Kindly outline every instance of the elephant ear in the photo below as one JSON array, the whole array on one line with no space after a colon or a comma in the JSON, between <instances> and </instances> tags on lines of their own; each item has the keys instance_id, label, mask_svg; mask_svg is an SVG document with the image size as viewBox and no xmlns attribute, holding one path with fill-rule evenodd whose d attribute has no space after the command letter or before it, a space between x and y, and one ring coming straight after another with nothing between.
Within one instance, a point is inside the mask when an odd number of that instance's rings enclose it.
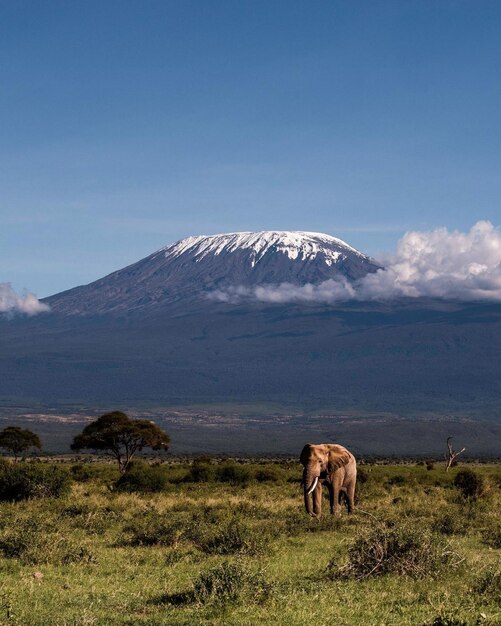
<instances>
[{"instance_id":1,"label":"elephant ear","mask_svg":"<svg viewBox=\"0 0 501 626\"><path fill-rule=\"evenodd\" d=\"M334 446L329 450L328 457L328 462L327 466L329 474L334 472L338 469L348 464L351 459L351 455L348 450L341 446Z\"/></svg>"},{"instance_id":2,"label":"elephant ear","mask_svg":"<svg viewBox=\"0 0 501 626\"><path fill-rule=\"evenodd\" d=\"M311 450L311 444L306 444L303 448L303 449L300 455L300 462L301 464L305 465L307 464L311 453L310 448Z\"/></svg>"}]
</instances>

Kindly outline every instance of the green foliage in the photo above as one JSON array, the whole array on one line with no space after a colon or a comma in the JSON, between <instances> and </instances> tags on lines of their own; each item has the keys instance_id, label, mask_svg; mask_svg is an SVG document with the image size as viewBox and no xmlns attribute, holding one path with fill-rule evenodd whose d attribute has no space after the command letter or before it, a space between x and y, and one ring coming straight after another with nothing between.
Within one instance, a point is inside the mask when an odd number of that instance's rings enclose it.
<instances>
[{"instance_id":1,"label":"green foliage","mask_svg":"<svg viewBox=\"0 0 501 626\"><path fill-rule=\"evenodd\" d=\"M241 561L234 562L230 561L226 561L206 571L202 572L194 582L192 595L193 601L202 604L212 603L221 604L240 602L246 595L252 595L253 601L262 601L267 597L270 588L261 573L254 573L246 564Z\"/></svg>"},{"instance_id":2,"label":"green foliage","mask_svg":"<svg viewBox=\"0 0 501 626\"><path fill-rule=\"evenodd\" d=\"M109 624L115 626L211 624L239 626L262 623L284 626L314 622L322 624L389 624L403 626L430 625L437 616L473 626L476 622L492 626L499 621L499 570L496 552L486 540L500 525L500 492L491 488L488 498L458 500L453 481L456 472L427 471L425 465L364 465L363 504L353 515L332 516L328 512L328 490L324 489L324 513L319 520L305 514L298 480L302 472L297 463L256 462L234 463L249 470L253 478L243 490L241 484L182 481L191 465L185 460L164 467L170 480L168 490L155 494L111 490L106 487L119 476L115 463L85 462L86 481L73 483L70 498L36 499L0 505L0 623L33 626L44 624ZM351 548L380 527L387 540L384 544L379 533L363 553L382 557L384 574L376 569L373 575L357 565L354 571ZM474 465L475 473L484 477L486 484L494 485L499 469L492 465ZM260 471L279 472L279 480L259 482L255 476ZM436 567L422 560L421 551L433 552L439 547ZM398 474L406 480L386 490L386 482ZM446 529L453 532L449 545L443 534L431 532ZM330 575L335 581L325 580L325 568L332 557ZM391 541L386 534L399 530L399 540ZM457 517L467 519L464 530L457 525ZM216 460L199 462L217 468ZM409 576L403 574L412 559ZM8 467L26 464L4 463ZM456 567L462 556L464 565Z\"/></svg>"},{"instance_id":3,"label":"green foliage","mask_svg":"<svg viewBox=\"0 0 501 626\"><path fill-rule=\"evenodd\" d=\"M475 592L482 595L494 595L501 599L501 569L498 567L491 567L485 571L478 577L473 586L474 593Z\"/></svg>"},{"instance_id":4,"label":"green foliage","mask_svg":"<svg viewBox=\"0 0 501 626\"><path fill-rule=\"evenodd\" d=\"M217 481L229 483L235 485L239 485L243 486L249 484L253 478L252 471L244 465L240 465L232 463L227 463L217 467L215 477Z\"/></svg>"},{"instance_id":5,"label":"green foliage","mask_svg":"<svg viewBox=\"0 0 501 626\"><path fill-rule=\"evenodd\" d=\"M320 519L312 517L306 514L303 509L297 509L285 511L281 522L282 522L285 534L291 536L297 536L304 533L318 533L339 531L347 522L346 518L329 514L322 515Z\"/></svg>"},{"instance_id":6,"label":"green foliage","mask_svg":"<svg viewBox=\"0 0 501 626\"><path fill-rule=\"evenodd\" d=\"M423 626L468 626L467 622L453 617L443 616L438 616L431 621L432 622L428 622Z\"/></svg>"},{"instance_id":7,"label":"green foliage","mask_svg":"<svg viewBox=\"0 0 501 626\"><path fill-rule=\"evenodd\" d=\"M126 545L137 546L149 546L158 545L171 547L177 545L183 536L183 532L186 526L186 518L172 517L167 514L161 514L151 511L139 513L124 529L127 538L122 538L121 543Z\"/></svg>"},{"instance_id":8,"label":"green foliage","mask_svg":"<svg viewBox=\"0 0 501 626\"><path fill-rule=\"evenodd\" d=\"M161 466L152 466L147 463L139 461L135 461L129 465L125 473L121 475L116 484L116 490L121 491L147 493L160 492L166 489L168 481L165 468Z\"/></svg>"},{"instance_id":9,"label":"green foliage","mask_svg":"<svg viewBox=\"0 0 501 626\"><path fill-rule=\"evenodd\" d=\"M355 578L359 579L387 574L403 575L418 578L435 575L445 564L453 565L452 554L449 547L441 538L430 531L419 526L401 525L390 527L379 524L374 527L360 532L348 552L348 563L339 569L335 561L331 561L328 568L329 575L334 578Z\"/></svg>"},{"instance_id":10,"label":"green foliage","mask_svg":"<svg viewBox=\"0 0 501 626\"><path fill-rule=\"evenodd\" d=\"M484 543L488 546L494 549L501 549L501 525L494 520L485 527L482 532L482 538Z\"/></svg>"},{"instance_id":11,"label":"green foliage","mask_svg":"<svg viewBox=\"0 0 501 626\"><path fill-rule=\"evenodd\" d=\"M367 471L362 468L358 467L360 468L357 468L357 484L364 484L368 481L369 477L369 475Z\"/></svg>"},{"instance_id":12,"label":"green foliage","mask_svg":"<svg viewBox=\"0 0 501 626\"><path fill-rule=\"evenodd\" d=\"M146 447L156 450L167 450L170 442L170 437L152 421L141 419L132 420L125 414L119 411L115 411L103 415L93 422L87 425L81 433L75 437L71 446L72 451L86 449L109 452L117 461L121 472L125 472L136 452Z\"/></svg>"},{"instance_id":13,"label":"green foliage","mask_svg":"<svg viewBox=\"0 0 501 626\"><path fill-rule=\"evenodd\" d=\"M188 481L197 483L200 482L212 482L215 478L215 467L209 462L203 459L196 459L190 469L187 478Z\"/></svg>"},{"instance_id":14,"label":"green foliage","mask_svg":"<svg viewBox=\"0 0 501 626\"><path fill-rule=\"evenodd\" d=\"M0 431L0 448L2 448L8 452L14 454L16 458L21 453L33 447L40 450L42 446L40 439L37 435L28 429L23 429L19 427L7 427Z\"/></svg>"},{"instance_id":15,"label":"green foliage","mask_svg":"<svg viewBox=\"0 0 501 626\"><path fill-rule=\"evenodd\" d=\"M406 477L401 475L396 475L392 477L385 483L389 486L396 486L394 485L400 486L406 483Z\"/></svg>"},{"instance_id":16,"label":"green foliage","mask_svg":"<svg viewBox=\"0 0 501 626\"><path fill-rule=\"evenodd\" d=\"M436 527L438 531L445 535L465 535L468 531L471 525L469 516L465 515L464 511L454 510L453 512L449 512L445 514L440 518L437 521Z\"/></svg>"},{"instance_id":17,"label":"green foliage","mask_svg":"<svg viewBox=\"0 0 501 626\"><path fill-rule=\"evenodd\" d=\"M279 470L279 469L273 466L269 466L261 469L258 469L255 473L254 477L257 482L278 482L282 479L282 475Z\"/></svg>"},{"instance_id":18,"label":"green foliage","mask_svg":"<svg viewBox=\"0 0 501 626\"><path fill-rule=\"evenodd\" d=\"M90 465L86 464L78 463L80 464L75 464L70 467L70 471L73 479L77 482L87 482L93 477L93 473L90 469Z\"/></svg>"},{"instance_id":19,"label":"green foliage","mask_svg":"<svg viewBox=\"0 0 501 626\"><path fill-rule=\"evenodd\" d=\"M12 464L0 467L0 500L9 501L18 501L33 498L60 497L65 495L70 491L71 479L67 471L53 464L24 464Z\"/></svg>"},{"instance_id":20,"label":"green foliage","mask_svg":"<svg viewBox=\"0 0 501 626\"><path fill-rule=\"evenodd\" d=\"M0 536L0 553L7 558L17 559L22 563L31 565L50 564L90 563L95 561L94 556L87 546L78 543L67 537L65 533L59 532L55 526L33 519L19 520L16 525L3 530Z\"/></svg>"},{"instance_id":21,"label":"green foliage","mask_svg":"<svg viewBox=\"0 0 501 626\"><path fill-rule=\"evenodd\" d=\"M207 554L233 555L261 555L267 553L271 539L271 534L270 529L262 526L258 527L253 527L234 517L230 522L223 526L218 526L215 532L200 535L197 540L197 546Z\"/></svg>"},{"instance_id":22,"label":"green foliage","mask_svg":"<svg viewBox=\"0 0 501 626\"><path fill-rule=\"evenodd\" d=\"M485 482L482 476L469 469L459 471L454 480L454 485L459 491L463 498L467 498L475 500L484 495L485 489Z\"/></svg>"}]
</instances>

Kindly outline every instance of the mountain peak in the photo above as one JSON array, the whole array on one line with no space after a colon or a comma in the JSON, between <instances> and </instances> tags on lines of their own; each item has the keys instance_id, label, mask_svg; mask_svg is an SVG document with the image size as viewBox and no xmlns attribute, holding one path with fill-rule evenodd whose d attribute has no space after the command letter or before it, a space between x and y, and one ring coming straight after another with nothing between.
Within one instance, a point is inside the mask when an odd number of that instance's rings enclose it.
<instances>
[{"instance_id":1,"label":"mountain peak","mask_svg":"<svg viewBox=\"0 0 501 626\"><path fill-rule=\"evenodd\" d=\"M54 311L66 314L89 315L108 313L132 313L187 300L204 299L211 291L238 286L245 287L286 283L298 285L315 284L342 276L349 280L355 280L380 268L375 262L340 239L326 234L301 231L259 231L188 237L168 246L133 264L92 283L51 297L46 300Z\"/></svg>"},{"instance_id":2,"label":"mountain peak","mask_svg":"<svg viewBox=\"0 0 501 626\"><path fill-rule=\"evenodd\" d=\"M244 250L249 251L251 258L251 264L255 265L266 253L271 252L284 254L291 260L313 260L320 254L327 265L332 265L342 256L344 250L364 258L364 255L343 241L327 234L303 231L265 231L249 232L245 231L205 236L188 237L162 249L166 257L175 258L187 253L193 255L196 261L200 261L210 255L217 255Z\"/></svg>"}]
</instances>

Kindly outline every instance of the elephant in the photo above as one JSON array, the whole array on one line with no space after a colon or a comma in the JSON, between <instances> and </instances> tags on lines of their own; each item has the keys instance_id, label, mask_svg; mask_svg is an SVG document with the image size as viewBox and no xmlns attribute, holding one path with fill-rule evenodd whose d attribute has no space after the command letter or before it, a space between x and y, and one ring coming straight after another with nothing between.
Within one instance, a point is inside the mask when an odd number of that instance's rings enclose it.
<instances>
[{"instance_id":1,"label":"elephant","mask_svg":"<svg viewBox=\"0 0 501 626\"><path fill-rule=\"evenodd\" d=\"M322 484L327 484L329 492L330 506L331 513L337 515L340 511L340 501L343 495L346 497L348 513L353 512L357 470L355 457L343 446L336 444L306 444L303 449L300 456L300 462L304 467L303 478L304 500L306 512L314 517L321 517L322 489ZM313 502L313 510L311 506L310 495Z\"/></svg>"}]
</instances>

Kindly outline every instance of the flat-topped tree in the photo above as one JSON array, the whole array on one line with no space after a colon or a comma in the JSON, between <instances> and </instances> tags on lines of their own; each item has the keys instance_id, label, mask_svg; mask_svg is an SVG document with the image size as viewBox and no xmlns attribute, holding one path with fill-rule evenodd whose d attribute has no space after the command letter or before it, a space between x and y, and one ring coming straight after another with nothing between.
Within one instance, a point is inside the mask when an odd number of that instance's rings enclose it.
<instances>
[{"instance_id":1,"label":"flat-topped tree","mask_svg":"<svg viewBox=\"0 0 501 626\"><path fill-rule=\"evenodd\" d=\"M36 448L41 450L42 446L39 436L28 429L23 429L19 427L11 426L12 427L7 427L0 431L0 448L1 448L14 455L16 462L19 454L31 448Z\"/></svg>"},{"instance_id":2,"label":"flat-topped tree","mask_svg":"<svg viewBox=\"0 0 501 626\"><path fill-rule=\"evenodd\" d=\"M105 414L85 427L81 434L75 437L71 446L72 450L80 450L84 449L107 452L117 460L120 472L125 473L135 453L145 448L150 448L154 450L167 450L170 442L170 436L151 421L142 419L131 419L124 413L120 411L114 411Z\"/></svg>"}]
</instances>

